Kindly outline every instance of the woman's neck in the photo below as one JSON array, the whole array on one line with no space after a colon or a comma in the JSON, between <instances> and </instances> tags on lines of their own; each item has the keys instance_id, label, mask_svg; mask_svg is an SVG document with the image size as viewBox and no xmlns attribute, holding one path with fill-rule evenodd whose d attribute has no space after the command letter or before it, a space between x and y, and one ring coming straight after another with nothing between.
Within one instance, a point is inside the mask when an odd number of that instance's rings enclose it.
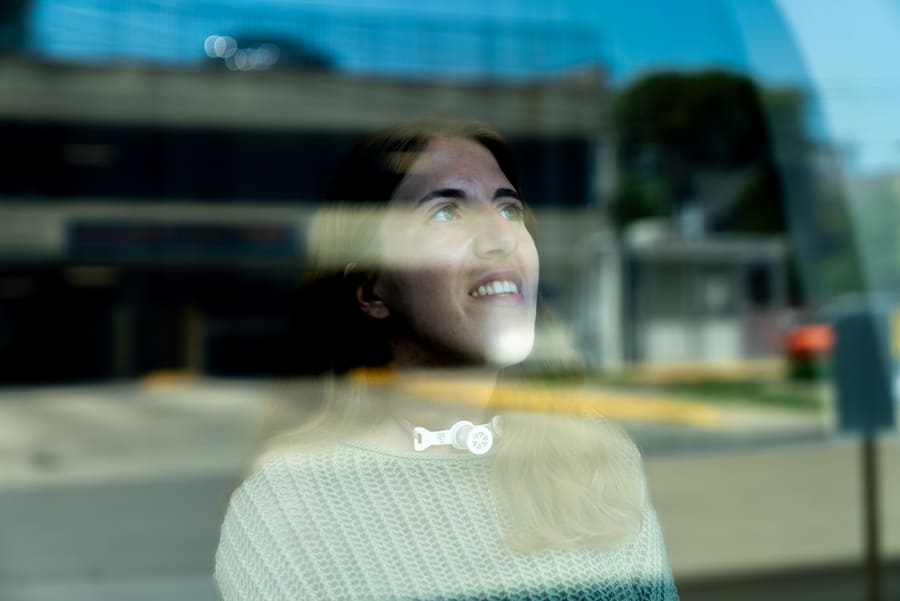
<instances>
[{"instance_id":1,"label":"woman's neck","mask_svg":"<svg viewBox=\"0 0 900 601\"><path fill-rule=\"evenodd\" d=\"M431 431L447 430L458 421L467 420L477 425L487 423L493 415L491 400L498 375L496 370L465 368L415 368L395 366L389 370L371 375L367 378L367 386L373 393L376 386L383 394L387 419L372 430L371 435L387 446L400 449L412 449L413 427L422 427ZM428 452L441 452L438 447ZM448 447L442 451L452 450Z\"/></svg>"}]
</instances>

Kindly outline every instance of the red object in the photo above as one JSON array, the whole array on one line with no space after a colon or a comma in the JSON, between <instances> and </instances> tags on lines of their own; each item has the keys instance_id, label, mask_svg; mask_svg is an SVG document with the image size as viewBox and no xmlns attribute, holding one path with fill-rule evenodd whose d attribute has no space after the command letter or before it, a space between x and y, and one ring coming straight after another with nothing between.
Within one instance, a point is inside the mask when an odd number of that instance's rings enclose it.
<instances>
[{"instance_id":1,"label":"red object","mask_svg":"<svg viewBox=\"0 0 900 601\"><path fill-rule=\"evenodd\" d=\"M791 330L787 335L785 341L785 347L789 355L803 357L817 357L829 354L834 345L835 336L831 326L822 324L814 324L810 325L799 326Z\"/></svg>"}]
</instances>

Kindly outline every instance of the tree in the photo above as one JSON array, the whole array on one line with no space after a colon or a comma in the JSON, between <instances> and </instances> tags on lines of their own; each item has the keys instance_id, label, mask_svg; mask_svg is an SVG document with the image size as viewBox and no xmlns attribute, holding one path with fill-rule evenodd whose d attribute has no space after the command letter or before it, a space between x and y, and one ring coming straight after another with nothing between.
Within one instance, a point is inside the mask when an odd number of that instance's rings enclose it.
<instances>
[{"instance_id":1,"label":"tree","mask_svg":"<svg viewBox=\"0 0 900 601\"><path fill-rule=\"evenodd\" d=\"M614 102L613 117L618 142L617 155L619 185L614 203L616 220L621 227L645 217L667 217L676 221L680 212L690 207L703 209L707 229L715 231L782 232L785 228L782 193L769 134L768 107L777 117L780 126L788 128L797 145L806 146L803 96L791 90L762 92L746 77L726 72L712 71L693 74L659 73L640 80L623 91Z\"/></svg>"},{"instance_id":2,"label":"tree","mask_svg":"<svg viewBox=\"0 0 900 601\"><path fill-rule=\"evenodd\" d=\"M707 233L748 233L784 235L790 245L794 284L801 285L803 296L817 304L864 287L857 239L869 232L856 230L850 219L838 152L821 142L814 142L807 129L808 99L797 89L761 89L743 75L716 71L689 74L657 72L624 89L614 102L613 119L618 141L617 153L618 185L614 200L614 218L621 228L646 217L667 217L674 226L685 209L702 210ZM894 232L877 224L887 203L872 201L865 218L876 223L868 227L885 240L883 250L895 253L900 246L886 242ZM872 264L880 282L896 281L886 274L896 263ZM869 197L879 197L871 189Z\"/></svg>"}]
</instances>

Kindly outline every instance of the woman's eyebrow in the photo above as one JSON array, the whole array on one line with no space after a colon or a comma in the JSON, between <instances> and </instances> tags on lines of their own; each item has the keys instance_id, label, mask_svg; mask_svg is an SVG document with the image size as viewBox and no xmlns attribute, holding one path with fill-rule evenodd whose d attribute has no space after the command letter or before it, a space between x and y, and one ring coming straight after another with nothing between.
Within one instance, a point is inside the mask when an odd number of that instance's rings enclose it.
<instances>
[{"instance_id":1,"label":"woman's eyebrow","mask_svg":"<svg viewBox=\"0 0 900 601\"><path fill-rule=\"evenodd\" d=\"M465 192L461 189L447 188L439 189L429 192L417 201L416 206L419 206L435 198L465 198L466 196Z\"/></svg>"},{"instance_id":2,"label":"woman's eyebrow","mask_svg":"<svg viewBox=\"0 0 900 601\"><path fill-rule=\"evenodd\" d=\"M417 201L416 206L419 206L427 202L436 198L452 198L465 199L467 196L464 190L453 188L443 188L430 191ZM508 188L498 188L493 195L493 199L508 197L519 199L518 193L514 189Z\"/></svg>"}]
</instances>

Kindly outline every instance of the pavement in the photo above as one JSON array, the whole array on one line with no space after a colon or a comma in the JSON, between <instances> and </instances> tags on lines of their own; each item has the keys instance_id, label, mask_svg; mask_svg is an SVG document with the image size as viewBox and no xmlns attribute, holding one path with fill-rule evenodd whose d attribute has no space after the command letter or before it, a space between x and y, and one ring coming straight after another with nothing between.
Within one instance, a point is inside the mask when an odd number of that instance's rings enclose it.
<instances>
[{"instance_id":1,"label":"pavement","mask_svg":"<svg viewBox=\"0 0 900 601\"><path fill-rule=\"evenodd\" d=\"M213 556L228 495L239 482L258 441L272 384L263 381L174 378L153 378L140 383L0 389L0 599L9 601L215 599L211 576ZM594 403L591 410L620 407L620 417L644 453L653 498L663 526L676 579L695 582L714 577L857 560L861 553L858 444L833 435L827 414L809 414L737 405L721 406L593 389L579 403ZM882 440L883 545L889 555L900 557L900 458L896 436ZM688 408L679 414L677 402Z\"/></svg>"},{"instance_id":2,"label":"pavement","mask_svg":"<svg viewBox=\"0 0 900 601\"><path fill-rule=\"evenodd\" d=\"M212 580L213 555L227 498L253 452L265 388L258 383L210 382L167 386L122 384L6 390L0 392L0 580L0 599L11 601L98 600L212 600L217 598Z\"/></svg>"}]
</instances>

